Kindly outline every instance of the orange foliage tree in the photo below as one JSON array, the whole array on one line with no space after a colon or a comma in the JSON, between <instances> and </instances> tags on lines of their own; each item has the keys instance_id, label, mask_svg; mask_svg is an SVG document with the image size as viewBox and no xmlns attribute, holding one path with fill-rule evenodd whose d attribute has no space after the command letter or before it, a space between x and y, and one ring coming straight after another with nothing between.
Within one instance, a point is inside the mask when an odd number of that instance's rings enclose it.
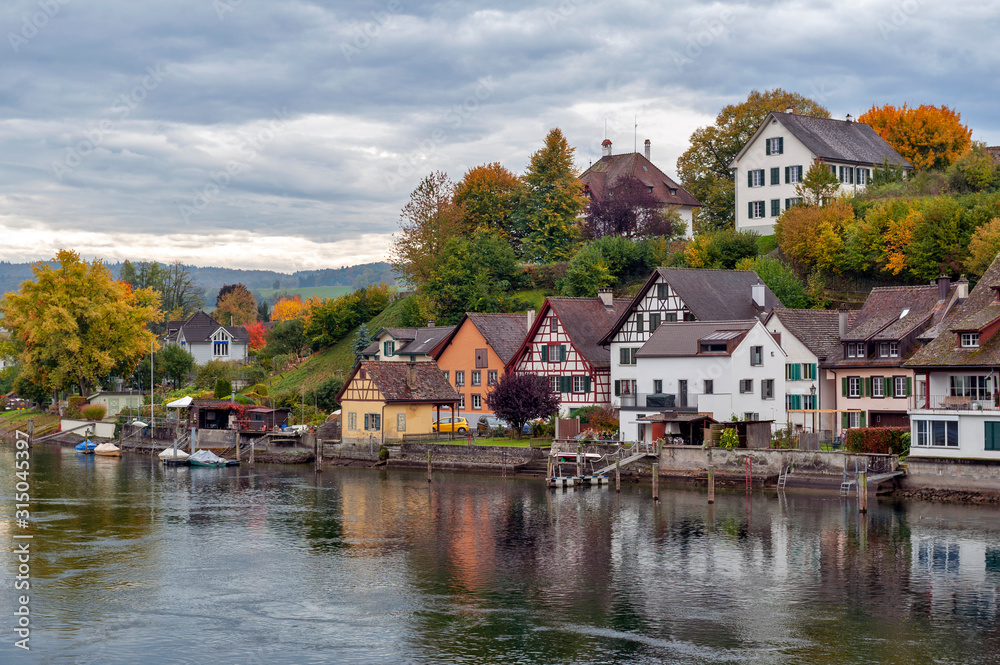
<instances>
[{"instance_id":1,"label":"orange foliage tree","mask_svg":"<svg viewBox=\"0 0 1000 665\"><path fill-rule=\"evenodd\" d=\"M303 302L300 296L297 295L293 297L286 297L279 300L274 306L271 315L272 321L285 321L304 317L308 308L308 304Z\"/></svg>"},{"instance_id":2,"label":"orange foliage tree","mask_svg":"<svg viewBox=\"0 0 1000 665\"><path fill-rule=\"evenodd\" d=\"M263 348L266 344L266 326L260 321L245 325L245 328L249 337L249 344L251 349L258 349Z\"/></svg>"},{"instance_id":3,"label":"orange foliage tree","mask_svg":"<svg viewBox=\"0 0 1000 665\"><path fill-rule=\"evenodd\" d=\"M454 202L462 208L462 226L470 232L477 229L498 231L507 239L519 235L513 227L512 218L524 192L524 185L518 177L499 163L493 163L477 166L469 170L455 189Z\"/></svg>"},{"instance_id":4,"label":"orange foliage tree","mask_svg":"<svg viewBox=\"0 0 1000 665\"><path fill-rule=\"evenodd\" d=\"M961 123L961 115L945 106L922 105L912 109L905 104L901 107L886 105L880 108L874 106L859 117L858 121L869 125L888 143L918 170L946 167L971 149L971 130Z\"/></svg>"},{"instance_id":5,"label":"orange foliage tree","mask_svg":"<svg viewBox=\"0 0 1000 665\"><path fill-rule=\"evenodd\" d=\"M778 220L775 226L775 239L784 254L801 266L809 268L818 268L828 271L838 271L841 253L843 248L843 235L844 227L855 220L853 208L849 202L843 199L832 199L822 206L799 205L785 211Z\"/></svg>"}]
</instances>

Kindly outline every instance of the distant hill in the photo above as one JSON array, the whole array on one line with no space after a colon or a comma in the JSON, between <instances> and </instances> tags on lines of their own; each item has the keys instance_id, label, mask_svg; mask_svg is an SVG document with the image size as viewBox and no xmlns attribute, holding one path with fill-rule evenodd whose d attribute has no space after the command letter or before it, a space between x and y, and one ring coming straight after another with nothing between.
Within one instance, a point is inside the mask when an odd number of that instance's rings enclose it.
<instances>
[{"instance_id":1,"label":"distant hill","mask_svg":"<svg viewBox=\"0 0 1000 665\"><path fill-rule=\"evenodd\" d=\"M242 283L257 293L273 293L277 291L297 292L300 288L327 287L345 287L349 291L382 281L395 285L395 279L390 266L382 262L333 269L299 271L291 274L264 270L245 270L215 267L185 266L195 283L201 286L206 294L214 294L225 284ZM22 281L32 278L31 263L13 263L0 260L0 293L17 290ZM108 263L108 267L118 276L122 263Z\"/></svg>"}]
</instances>

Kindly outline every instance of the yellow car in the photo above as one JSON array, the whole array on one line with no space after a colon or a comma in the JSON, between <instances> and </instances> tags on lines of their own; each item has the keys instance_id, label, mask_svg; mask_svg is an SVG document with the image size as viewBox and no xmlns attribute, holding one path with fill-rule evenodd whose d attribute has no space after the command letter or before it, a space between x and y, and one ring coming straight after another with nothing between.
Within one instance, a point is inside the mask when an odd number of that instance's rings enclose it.
<instances>
[{"instance_id":1,"label":"yellow car","mask_svg":"<svg viewBox=\"0 0 1000 665\"><path fill-rule=\"evenodd\" d=\"M466 417L447 417L433 422L433 431L445 433L450 432L464 433L468 431L469 427Z\"/></svg>"}]
</instances>

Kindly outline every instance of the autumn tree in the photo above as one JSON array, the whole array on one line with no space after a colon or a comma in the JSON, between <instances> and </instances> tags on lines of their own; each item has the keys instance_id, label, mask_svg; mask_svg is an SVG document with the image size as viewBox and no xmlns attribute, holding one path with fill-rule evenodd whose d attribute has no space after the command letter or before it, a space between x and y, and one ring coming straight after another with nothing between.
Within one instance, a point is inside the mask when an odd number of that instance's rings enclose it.
<instances>
[{"instance_id":1,"label":"autumn tree","mask_svg":"<svg viewBox=\"0 0 1000 665\"><path fill-rule=\"evenodd\" d=\"M257 301L246 286L242 284L235 284L231 285L224 285L220 290L212 317L221 324L242 326L257 321Z\"/></svg>"},{"instance_id":2,"label":"autumn tree","mask_svg":"<svg viewBox=\"0 0 1000 665\"><path fill-rule=\"evenodd\" d=\"M502 374L495 386L488 392L485 399L488 407L499 418L505 421L513 427L517 437L520 437L525 423L532 419L548 417L558 412L560 401L559 395L552 392L548 377L531 374L511 373Z\"/></svg>"},{"instance_id":3,"label":"autumn tree","mask_svg":"<svg viewBox=\"0 0 1000 665\"><path fill-rule=\"evenodd\" d=\"M259 321L244 325L249 338L249 347L252 349L260 349L264 347L266 343L266 335L267 329L263 323Z\"/></svg>"},{"instance_id":4,"label":"autumn tree","mask_svg":"<svg viewBox=\"0 0 1000 665\"><path fill-rule=\"evenodd\" d=\"M1000 217L992 219L989 223L979 227L972 236L969 243L969 255L965 265L967 270L974 275L982 275L1000 253Z\"/></svg>"},{"instance_id":5,"label":"autumn tree","mask_svg":"<svg viewBox=\"0 0 1000 665\"><path fill-rule=\"evenodd\" d=\"M839 191L841 183L830 167L817 158L813 162L801 181L795 185L795 190L798 196L802 198L804 205L820 205Z\"/></svg>"},{"instance_id":6,"label":"autumn tree","mask_svg":"<svg viewBox=\"0 0 1000 665\"><path fill-rule=\"evenodd\" d=\"M774 230L775 240L785 256L801 267L807 269L818 268L830 272L838 272L843 246L843 234L845 226L852 223L855 219L853 207L845 199L834 199L821 206L802 205L793 207L783 212L776 222Z\"/></svg>"},{"instance_id":7,"label":"autumn tree","mask_svg":"<svg viewBox=\"0 0 1000 665\"><path fill-rule=\"evenodd\" d=\"M701 233L691 240L684 249L684 255L686 266L694 268L731 269L741 260L756 257L758 253L758 243L759 235L752 231L737 231L733 229L725 229L717 231Z\"/></svg>"},{"instance_id":8,"label":"autumn tree","mask_svg":"<svg viewBox=\"0 0 1000 665\"><path fill-rule=\"evenodd\" d=\"M132 263L126 259L119 271L119 279L128 283L135 289L151 288L159 292L161 307L165 320L185 320L205 305L202 295L203 289L194 282L186 267L179 262L166 266L155 262L142 262ZM162 328L153 324L152 329L162 332Z\"/></svg>"},{"instance_id":9,"label":"autumn tree","mask_svg":"<svg viewBox=\"0 0 1000 665\"><path fill-rule=\"evenodd\" d=\"M274 321L284 321L296 318L302 318L305 314L307 310L307 305L302 300L300 296L296 295L293 297L288 297L282 298L275 303L271 313L271 319Z\"/></svg>"},{"instance_id":10,"label":"autumn tree","mask_svg":"<svg viewBox=\"0 0 1000 665\"><path fill-rule=\"evenodd\" d=\"M456 235L460 230L461 208L453 202L454 186L445 173L437 171L425 177L411 194L400 215L400 231L394 236L389 255L389 262L397 274L412 285L417 286L425 282L442 255L443 248L448 239Z\"/></svg>"},{"instance_id":11,"label":"autumn tree","mask_svg":"<svg viewBox=\"0 0 1000 665\"><path fill-rule=\"evenodd\" d=\"M573 160L574 148L570 147L560 129L556 128L550 131L546 137L543 148L532 155L527 171L523 178L526 186L524 214L525 218L526 234L523 249L525 258L543 263L567 260L574 254L580 234L576 219L586 204L575 170Z\"/></svg>"},{"instance_id":12,"label":"autumn tree","mask_svg":"<svg viewBox=\"0 0 1000 665\"><path fill-rule=\"evenodd\" d=\"M149 323L161 320L159 293L150 288L133 289L125 282L115 280L109 270L98 260L88 264L74 251L60 249L51 266L49 262L38 262L31 267L35 279L23 282L18 292L8 292L0 303L5 327L10 329L19 349L18 359L22 367L21 378L52 392L76 385L84 396L97 379L112 374L127 375L155 341L155 336L146 328Z\"/></svg>"},{"instance_id":13,"label":"autumn tree","mask_svg":"<svg viewBox=\"0 0 1000 665\"><path fill-rule=\"evenodd\" d=\"M770 112L783 112L790 108L795 114L829 118L829 111L817 102L801 95L778 88L761 93L755 90L751 92L746 101L724 107L717 116L714 125L700 128L692 134L689 149L678 158L677 167L683 186L704 205L698 212L696 227L699 232L730 227L735 223L735 189L730 164Z\"/></svg>"},{"instance_id":14,"label":"autumn tree","mask_svg":"<svg viewBox=\"0 0 1000 665\"><path fill-rule=\"evenodd\" d=\"M304 332L313 349L327 348L334 345L349 334L355 327L381 313L390 301L390 289L385 283L366 287L335 299L327 299L311 306L305 321ZM296 319L279 325L287 325Z\"/></svg>"},{"instance_id":15,"label":"autumn tree","mask_svg":"<svg viewBox=\"0 0 1000 665\"><path fill-rule=\"evenodd\" d=\"M912 109L906 104L899 108L888 104L881 107L874 106L858 118L858 122L867 124L898 152L911 163L916 170L937 169L946 167L971 149L971 130L961 123L961 115L945 106L922 105Z\"/></svg>"},{"instance_id":16,"label":"autumn tree","mask_svg":"<svg viewBox=\"0 0 1000 665\"><path fill-rule=\"evenodd\" d=\"M654 197L647 186L634 176L627 176L616 179L601 198L590 202L587 208L587 217L583 233L586 238L597 238L605 236L619 236L630 238L663 235L670 237L674 236L676 222L680 221L679 215L672 211L664 211L663 204Z\"/></svg>"},{"instance_id":17,"label":"autumn tree","mask_svg":"<svg viewBox=\"0 0 1000 665\"><path fill-rule=\"evenodd\" d=\"M471 168L456 186L453 199L455 204L461 208L461 226L467 232L478 230L492 230L517 244L523 236L523 230L515 221L519 218L515 213L521 203L525 188L519 177L497 162Z\"/></svg>"},{"instance_id":18,"label":"autumn tree","mask_svg":"<svg viewBox=\"0 0 1000 665\"><path fill-rule=\"evenodd\" d=\"M809 300L803 282L790 267L778 260L767 256L760 256L753 258L746 258L739 261L734 268L738 270L747 270L755 272L771 291L785 307L801 309L809 307Z\"/></svg>"}]
</instances>

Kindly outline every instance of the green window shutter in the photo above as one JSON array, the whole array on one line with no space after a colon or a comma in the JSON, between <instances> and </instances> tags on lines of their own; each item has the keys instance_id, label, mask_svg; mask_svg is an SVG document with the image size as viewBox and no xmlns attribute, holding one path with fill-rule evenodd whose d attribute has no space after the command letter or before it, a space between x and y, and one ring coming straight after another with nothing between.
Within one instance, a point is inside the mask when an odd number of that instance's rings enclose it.
<instances>
[{"instance_id":1,"label":"green window shutter","mask_svg":"<svg viewBox=\"0 0 1000 665\"><path fill-rule=\"evenodd\" d=\"M770 170L770 185L780 185L780 172L779 167L772 167Z\"/></svg>"},{"instance_id":2,"label":"green window shutter","mask_svg":"<svg viewBox=\"0 0 1000 665\"><path fill-rule=\"evenodd\" d=\"M747 173L747 186L752 188L753 184L753 170L748 170Z\"/></svg>"},{"instance_id":3,"label":"green window shutter","mask_svg":"<svg viewBox=\"0 0 1000 665\"><path fill-rule=\"evenodd\" d=\"M767 155L771 155L771 140L769 139L765 139L765 154Z\"/></svg>"},{"instance_id":4,"label":"green window shutter","mask_svg":"<svg viewBox=\"0 0 1000 665\"><path fill-rule=\"evenodd\" d=\"M783 137L778 137L778 154L783 154Z\"/></svg>"},{"instance_id":5,"label":"green window shutter","mask_svg":"<svg viewBox=\"0 0 1000 665\"><path fill-rule=\"evenodd\" d=\"M792 395L791 404L793 409L801 409L802 407L801 401L803 396L799 395Z\"/></svg>"},{"instance_id":6,"label":"green window shutter","mask_svg":"<svg viewBox=\"0 0 1000 665\"><path fill-rule=\"evenodd\" d=\"M849 427L849 414L845 412L843 413L842 414L842 429L846 431Z\"/></svg>"},{"instance_id":7,"label":"green window shutter","mask_svg":"<svg viewBox=\"0 0 1000 665\"><path fill-rule=\"evenodd\" d=\"M544 362L548 362L548 346L546 345L542 345L541 350L541 361Z\"/></svg>"},{"instance_id":8,"label":"green window shutter","mask_svg":"<svg viewBox=\"0 0 1000 665\"><path fill-rule=\"evenodd\" d=\"M985 422L984 441L984 450L994 450L993 423L991 422Z\"/></svg>"},{"instance_id":9,"label":"green window shutter","mask_svg":"<svg viewBox=\"0 0 1000 665\"><path fill-rule=\"evenodd\" d=\"M861 428L867 427L866 422L866 412L862 411L859 416L859 424Z\"/></svg>"},{"instance_id":10,"label":"green window shutter","mask_svg":"<svg viewBox=\"0 0 1000 665\"><path fill-rule=\"evenodd\" d=\"M847 171L848 169L849 184L853 184L854 182L854 168L848 167Z\"/></svg>"},{"instance_id":11,"label":"green window shutter","mask_svg":"<svg viewBox=\"0 0 1000 665\"><path fill-rule=\"evenodd\" d=\"M790 167L786 166L785 169L785 184L789 184L790 182Z\"/></svg>"},{"instance_id":12,"label":"green window shutter","mask_svg":"<svg viewBox=\"0 0 1000 665\"><path fill-rule=\"evenodd\" d=\"M561 376L559 378L560 392L564 393L568 393L572 392L572 376Z\"/></svg>"},{"instance_id":13,"label":"green window shutter","mask_svg":"<svg viewBox=\"0 0 1000 665\"><path fill-rule=\"evenodd\" d=\"M891 377L887 377L883 379L884 384L883 395L887 397L893 396L893 391L894 387L893 385L893 381Z\"/></svg>"},{"instance_id":14,"label":"green window shutter","mask_svg":"<svg viewBox=\"0 0 1000 665\"><path fill-rule=\"evenodd\" d=\"M781 215L780 199L771 199L771 217L777 217Z\"/></svg>"},{"instance_id":15,"label":"green window shutter","mask_svg":"<svg viewBox=\"0 0 1000 665\"><path fill-rule=\"evenodd\" d=\"M619 380L615 380L614 383L614 395L616 396L620 396L621 392L620 391L620 387L621 381Z\"/></svg>"},{"instance_id":16,"label":"green window shutter","mask_svg":"<svg viewBox=\"0 0 1000 665\"><path fill-rule=\"evenodd\" d=\"M566 345L559 345L560 352L559 353L559 362L565 362L567 357Z\"/></svg>"},{"instance_id":17,"label":"green window shutter","mask_svg":"<svg viewBox=\"0 0 1000 665\"><path fill-rule=\"evenodd\" d=\"M812 378L816 380L818 380L818 365L814 362L811 366Z\"/></svg>"},{"instance_id":18,"label":"green window shutter","mask_svg":"<svg viewBox=\"0 0 1000 665\"><path fill-rule=\"evenodd\" d=\"M584 392L589 393L591 389L591 377L589 376L585 376L584 379Z\"/></svg>"},{"instance_id":19,"label":"green window shutter","mask_svg":"<svg viewBox=\"0 0 1000 665\"><path fill-rule=\"evenodd\" d=\"M847 395L848 397L848 378L843 376L842 381L842 396L846 397Z\"/></svg>"},{"instance_id":20,"label":"green window shutter","mask_svg":"<svg viewBox=\"0 0 1000 665\"><path fill-rule=\"evenodd\" d=\"M748 218L751 219L753 218L753 202L748 202Z\"/></svg>"},{"instance_id":21,"label":"green window shutter","mask_svg":"<svg viewBox=\"0 0 1000 665\"><path fill-rule=\"evenodd\" d=\"M801 380L801 365L796 362L793 366L793 380Z\"/></svg>"},{"instance_id":22,"label":"green window shutter","mask_svg":"<svg viewBox=\"0 0 1000 665\"><path fill-rule=\"evenodd\" d=\"M786 198L785 201L785 208L786 210L790 208L791 206L791 200L790 198Z\"/></svg>"},{"instance_id":23,"label":"green window shutter","mask_svg":"<svg viewBox=\"0 0 1000 665\"><path fill-rule=\"evenodd\" d=\"M912 379L907 376L905 386L905 396L910 398L912 389Z\"/></svg>"}]
</instances>

